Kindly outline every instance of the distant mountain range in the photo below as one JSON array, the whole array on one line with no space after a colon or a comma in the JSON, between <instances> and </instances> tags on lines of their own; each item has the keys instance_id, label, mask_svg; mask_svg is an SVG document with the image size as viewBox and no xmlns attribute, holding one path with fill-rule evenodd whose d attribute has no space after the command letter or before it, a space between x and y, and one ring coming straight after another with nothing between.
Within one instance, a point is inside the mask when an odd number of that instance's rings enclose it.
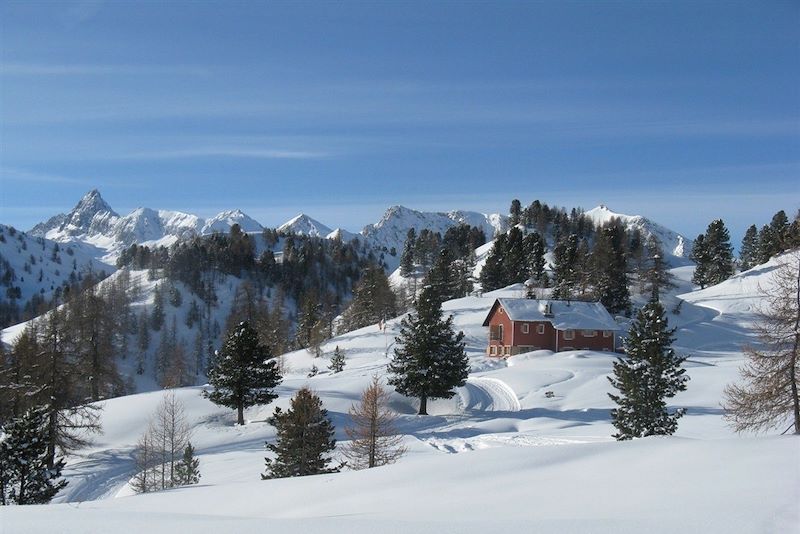
<instances>
[{"instance_id":1,"label":"distant mountain range","mask_svg":"<svg viewBox=\"0 0 800 534\"><path fill-rule=\"evenodd\" d=\"M96 189L87 193L69 213L56 215L45 222L36 225L28 234L58 242L81 244L85 250L93 250L95 257L107 263L113 263L121 251L134 243L155 246L168 246L181 239L218 232L228 233L235 223L245 232L261 232L264 227L240 210L224 211L209 219L182 212L139 208L124 216L115 212ZM302 213L276 228L282 232L348 241L358 239L382 252L390 269L396 268L409 229L413 228L417 233L426 229L443 234L454 225L465 224L481 228L489 241L498 233L508 230L508 217L500 214L485 214L471 211L423 212L400 206L391 206L378 222L366 226L361 232L356 234L340 228L334 229ZM628 228L638 228L644 237L655 235L661 242L666 253L677 259L685 259L691 249L691 240L644 217L616 213L602 205L585 213L597 226L616 217ZM392 248L397 255L391 256Z\"/></svg>"}]
</instances>

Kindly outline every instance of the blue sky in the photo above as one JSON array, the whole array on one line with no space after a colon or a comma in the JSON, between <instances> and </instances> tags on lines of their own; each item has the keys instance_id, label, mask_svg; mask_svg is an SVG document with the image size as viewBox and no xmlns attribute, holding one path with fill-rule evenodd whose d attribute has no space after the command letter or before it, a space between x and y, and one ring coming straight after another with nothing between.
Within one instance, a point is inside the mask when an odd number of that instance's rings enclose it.
<instances>
[{"instance_id":1,"label":"blue sky","mask_svg":"<svg viewBox=\"0 0 800 534\"><path fill-rule=\"evenodd\" d=\"M800 204L800 4L796 2L136 2L5 2L0 5L0 221L25 229L57 212L69 210L85 191L96 187L120 214L140 206L187 211L209 216L224 209L240 208L266 225L278 225L301 210L329 225L358 230L395 203L426 210L470 209L505 212L511 199L590 208L602 202L617 211L643 214L688 235L697 235L712 218L723 217L737 239L750 223L764 224L780 208L792 214Z\"/></svg>"}]
</instances>

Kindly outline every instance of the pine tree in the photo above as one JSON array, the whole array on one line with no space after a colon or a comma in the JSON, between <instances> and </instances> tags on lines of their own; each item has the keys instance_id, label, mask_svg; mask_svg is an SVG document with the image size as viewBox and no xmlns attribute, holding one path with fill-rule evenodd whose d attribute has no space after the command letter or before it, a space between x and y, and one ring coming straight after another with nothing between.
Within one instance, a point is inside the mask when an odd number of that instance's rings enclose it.
<instances>
[{"instance_id":1,"label":"pine tree","mask_svg":"<svg viewBox=\"0 0 800 534\"><path fill-rule=\"evenodd\" d=\"M395 425L397 417L395 413L388 408L388 395L375 375L369 386L364 390L359 404L351 406L348 412L352 421L352 425L345 428L345 432L350 439L343 452L348 461L348 466L354 469L370 468L393 463L405 453L406 449L402 444L403 438L398 432Z\"/></svg>"},{"instance_id":2,"label":"pine tree","mask_svg":"<svg viewBox=\"0 0 800 534\"><path fill-rule=\"evenodd\" d=\"M752 225L747 229L743 238L740 250L740 267L742 271L747 270L758 264L758 231L756 225Z\"/></svg>"},{"instance_id":3,"label":"pine tree","mask_svg":"<svg viewBox=\"0 0 800 534\"><path fill-rule=\"evenodd\" d=\"M710 285L718 284L732 276L734 271L733 264L732 248L730 244L729 232L721 219L715 219L709 226L705 235L705 245L708 256L707 279L707 283Z\"/></svg>"},{"instance_id":4,"label":"pine tree","mask_svg":"<svg viewBox=\"0 0 800 534\"><path fill-rule=\"evenodd\" d=\"M443 248L426 277L425 284L431 288L441 303L442 302L455 298L457 281L452 270L452 256L447 248Z\"/></svg>"},{"instance_id":5,"label":"pine tree","mask_svg":"<svg viewBox=\"0 0 800 534\"><path fill-rule=\"evenodd\" d=\"M526 249L522 231L517 227L512 227L508 232L506 252L503 263L505 270L505 280L507 285L524 282L529 278L530 268L528 261L528 255Z\"/></svg>"},{"instance_id":6,"label":"pine tree","mask_svg":"<svg viewBox=\"0 0 800 534\"><path fill-rule=\"evenodd\" d=\"M578 238L576 234L571 234L558 240L554 249L554 262L553 266L554 284L552 296L557 299L567 299L574 298L578 281L577 276L576 267L578 263Z\"/></svg>"},{"instance_id":7,"label":"pine tree","mask_svg":"<svg viewBox=\"0 0 800 534\"><path fill-rule=\"evenodd\" d=\"M691 252L690 257L696 264L692 279L692 283L699 285L702 290L709 282L709 253L705 241L705 234L699 234L694 241L693 247Z\"/></svg>"},{"instance_id":8,"label":"pine tree","mask_svg":"<svg viewBox=\"0 0 800 534\"><path fill-rule=\"evenodd\" d=\"M548 287L549 283L548 277L545 270L546 264L545 254L546 252L546 243L543 237L537 232L534 232L525 237L526 241L527 261L529 269L529 275L535 287Z\"/></svg>"},{"instance_id":9,"label":"pine tree","mask_svg":"<svg viewBox=\"0 0 800 534\"><path fill-rule=\"evenodd\" d=\"M247 322L242 322L237 328L230 332L216 358L213 367L209 371L208 376L212 391L203 393L207 398L216 404L237 409L237 424L244 425L244 408L259 404L268 404L278 396L272 391L281 381L281 376L275 361L267 348L259 344L257 335Z\"/></svg>"},{"instance_id":10,"label":"pine tree","mask_svg":"<svg viewBox=\"0 0 800 534\"><path fill-rule=\"evenodd\" d=\"M653 435L672 435L677 428L677 421L685 413L681 408L671 413L667 410L666 400L685 390L688 379L681 365L686 358L676 356L672 347L674 329L669 329L664 309L658 301L652 300L638 312L624 343L626 354L613 364L613 378L609 377L612 386L619 391L618 395L609 393L609 397L619 406L611 411L612 422L618 431L614 436L618 441Z\"/></svg>"},{"instance_id":11,"label":"pine tree","mask_svg":"<svg viewBox=\"0 0 800 534\"><path fill-rule=\"evenodd\" d=\"M416 246L416 234L414 228L409 228L401 255L400 264L400 273L402 277L410 277L414 272L414 253Z\"/></svg>"},{"instance_id":12,"label":"pine tree","mask_svg":"<svg viewBox=\"0 0 800 534\"><path fill-rule=\"evenodd\" d=\"M610 224L605 226L599 231L591 259L594 266L591 271L595 293L600 302L613 314L619 313L630 314L631 303L626 269L627 265L624 248L624 230L619 224Z\"/></svg>"},{"instance_id":13,"label":"pine tree","mask_svg":"<svg viewBox=\"0 0 800 534\"><path fill-rule=\"evenodd\" d=\"M492 248L481 271L480 278L481 288L483 292L489 292L506 286L506 270L504 264L504 258L507 251L507 234L501 233L495 240Z\"/></svg>"},{"instance_id":14,"label":"pine tree","mask_svg":"<svg viewBox=\"0 0 800 534\"><path fill-rule=\"evenodd\" d=\"M340 333L348 332L356 329L375 324L382 320L397 316L397 307L396 296L392 291L387 277L382 267L372 266L365 270L362 277L353 289L353 298L350 304L343 314L338 328Z\"/></svg>"},{"instance_id":15,"label":"pine tree","mask_svg":"<svg viewBox=\"0 0 800 534\"><path fill-rule=\"evenodd\" d=\"M671 289L677 287L674 281L674 276L670 272L666 263L663 258L663 254L660 243L656 237L651 235L647 241L646 249L649 255L646 265L647 266L642 275L644 290L650 292L652 300L659 300L661 291L665 289Z\"/></svg>"},{"instance_id":16,"label":"pine tree","mask_svg":"<svg viewBox=\"0 0 800 534\"><path fill-rule=\"evenodd\" d=\"M275 454L275 459L265 458L266 472L262 475L262 479L293 477L338 472L340 467L329 467L330 459L328 455L335 450L334 428L318 396L306 387L300 389L292 399L290 408L285 412L278 407L267 422L276 427L277 433L276 444L266 443L267 450Z\"/></svg>"},{"instance_id":17,"label":"pine tree","mask_svg":"<svg viewBox=\"0 0 800 534\"><path fill-rule=\"evenodd\" d=\"M514 199L511 203L509 214L509 225L513 227L521 223L521 204L518 199Z\"/></svg>"},{"instance_id":18,"label":"pine tree","mask_svg":"<svg viewBox=\"0 0 800 534\"><path fill-rule=\"evenodd\" d=\"M345 354L343 350L337 345L334 350L331 360L329 368L333 373L338 373L344 370L346 361Z\"/></svg>"},{"instance_id":19,"label":"pine tree","mask_svg":"<svg viewBox=\"0 0 800 534\"><path fill-rule=\"evenodd\" d=\"M194 453L194 448L190 442L188 442L184 451L183 457L180 462L175 465L176 485L188 485L197 484L201 477L199 469L199 459L195 458Z\"/></svg>"},{"instance_id":20,"label":"pine tree","mask_svg":"<svg viewBox=\"0 0 800 534\"><path fill-rule=\"evenodd\" d=\"M464 385L469 372L469 362L464 349L463 332L455 333L452 326L453 316L443 319L441 305L435 292L427 286L420 294L415 311L402 320L400 334L396 339L398 346L394 351L394 358L387 368L391 376L388 382L400 393L407 396L419 397L420 401L419 415L427 415L427 399L450 398L454 395L453 389Z\"/></svg>"},{"instance_id":21,"label":"pine tree","mask_svg":"<svg viewBox=\"0 0 800 534\"><path fill-rule=\"evenodd\" d=\"M28 409L21 417L14 418L4 424L0 433L4 438L0 441L0 504L6 505L11 504L47 504L63 488L67 485L66 481L60 479L64 463L63 458L55 459L48 452L48 410L45 406Z\"/></svg>"}]
</instances>

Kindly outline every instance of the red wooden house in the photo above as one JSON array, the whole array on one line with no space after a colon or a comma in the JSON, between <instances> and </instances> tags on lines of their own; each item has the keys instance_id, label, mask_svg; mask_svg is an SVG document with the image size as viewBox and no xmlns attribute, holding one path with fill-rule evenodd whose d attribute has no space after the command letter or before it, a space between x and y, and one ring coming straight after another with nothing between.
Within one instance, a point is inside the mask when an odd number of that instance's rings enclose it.
<instances>
[{"instance_id":1,"label":"red wooden house","mask_svg":"<svg viewBox=\"0 0 800 534\"><path fill-rule=\"evenodd\" d=\"M545 349L553 351L578 350L616 351L616 332L620 329L603 305L598 302L583 302L559 300L546 300L515 298L502 298L495 301L483 324L489 327L489 342L486 353L491 356L508 356L536 350Z\"/></svg>"}]
</instances>

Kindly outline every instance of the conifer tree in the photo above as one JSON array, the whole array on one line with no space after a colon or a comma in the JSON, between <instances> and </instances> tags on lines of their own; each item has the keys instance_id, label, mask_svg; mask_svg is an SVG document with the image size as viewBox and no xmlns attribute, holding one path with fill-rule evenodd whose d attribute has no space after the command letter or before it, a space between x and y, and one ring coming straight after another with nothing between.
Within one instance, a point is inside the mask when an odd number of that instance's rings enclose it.
<instances>
[{"instance_id":1,"label":"conifer tree","mask_svg":"<svg viewBox=\"0 0 800 534\"><path fill-rule=\"evenodd\" d=\"M416 234L414 228L410 228L407 233L407 234L400 260L400 274L404 277L408 277L414 273L414 252L416 248Z\"/></svg>"},{"instance_id":2,"label":"conifer tree","mask_svg":"<svg viewBox=\"0 0 800 534\"><path fill-rule=\"evenodd\" d=\"M154 331L159 331L163 325L165 317L164 306L164 300L162 291L160 285L156 285L154 291L154 298L153 307L151 311L150 322L151 326Z\"/></svg>"},{"instance_id":3,"label":"conifer tree","mask_svg":"<svg viewBox=\"0 0 800 534\"><path fill-rule=\"evenodd\" d=\"M275 360L265 346L259 344L257 334L245 320L229 333L208 374L209 382L213 389L203 394L216 404L237 410L237 421L240 426L244 424L243 412L245 408L258 404L268 404L278 396L272 392L282 379Z\"/></svg>"},{"instance_id":4,"label":"conifer tree","mask_svg":"<svg viewBox=\"0 0 800 534\"><path fill-rule=\"evenodd\" d=\"M669 272L668 267L663 258L663 253L660 243L656 237L652 235L648 238L646 248L649 256L645 266L647 266L642 276L644 290L650 292L651 300L659 300L661 291L665 289L671 289L677 287L674 281L674 276Z\"/></svg>"},{"instance_id":5,"label":"conifer tree","mask_svg":"<svg viewBox=\"0 0 800 534\"><path fill-rule=\"evenodd\" d=\"M52 458L48 451L48 410L44 407L36 407L28 410L21 416L10 420L4 424L0 433L4 438L0 441L0 504L7 505L46 504L68 483L60 479L65 460Z\"/></svg>"},{"instance_id":6,"label":"conifer tree","mask_svg":"<svg viewBox=\"0 0 800 534\"><path fill-rule=\"evenodd\" d=\"M709 226L705 235L705 242L706 252L708 256L707 273L707 283L710 285L718 284L732 276L734 271L733 266L732 248L730 244L729 232L721 219L715 219Z\"/></svg>"},{"instance_id":7,"label":"conifer tree","mask_svg":"<svg viewBox=\"0 0 800 534\"><path fill-rule=\"evenodd\" d=\"M627 264L624 249L624 230L619 224L610 224L603 227L598 233L592 256L593 267L592 272L596 296L611 314L620 313L630 314L631 305L626 268Z\"/></svg>"},{"instance_id":8,"label":"conifer tree","mask_svg":"<svg viewBox=\"0 0 800 534\"><path fill-rule=\"evenodd\" d=\"M439 300L441 302L455 298L456 292L457 281L452 270L452 256L447 248L443 248L426 277L425 282L426 286L431 287Z\"/></svg>"},{"instance_id":9,"label":"conifer tree","mask_svg":"<svg viewBox=\"0 0 800 534\"><path fill-rule=\"evenodd\" d=\"M521 223L521 214L522 210L520 201L517 199L513 199L511 203L509 214L509 225L513 227Z\"/></svg>"},{"instance_id":10,"label":"conifer tree","mask_svg":"<svg viewBox=\"0 0 800 534\"><path fill-rule=\"evenodd\" d=\"M397 306L396 297L391 288L387 277L383 268L373 265L365 270L362 277L353 289L353 298L350 304L343 314L338 328L340 333L351 331L356 329L375 324L382 320L386 320L397 316Z\"/></svg>"},{"instance_id":11,"label":"conifer tree","mask_svg":"<svg viewBox=\"0 0 800 534\"><path fill-rule=\"evenodd\" d=\"M692 279L692 283L699 285L702 290L709 282L709 253L705 241L705 234L699 234L694 241L693 247L691 252L690 257L696 264Z\"/></svg>"},{"instance_id":12,"label":"conifer tree","mask_svg":"<svg viewBox=\"0 0 800 534\"><path fill-rule=\"evenodd\" d=\"M293 477L338 472L340 467L328 467L331 460L328 455L335 450L334 428L319 397L306 387L302 387L292 399L290 408L284 412L278 407L267 422L276 427L277 433L276 444L266 443L266 449L276 455L275 459L265 458L266 472L262 475L262 479Z\"/></svg>"},{"instance_id":13,"label":"conifer tree","mask_svg":"<svg viewBox=\"0 0 800 534\"><path fill-rule=\"evenodd\" d=\"M389 395L375 376L370 384L363 392L359 404L352 405L348 412L353 423L344 430L351 441L344 447L344 454L348 461L348 466L354 469L370 468L393 463L405 453L406 449L402 444L403 438L398 432L395 425L397 416L388 406Z\"/></svg>"},{"instance_id":14,"label":"conifer tree","mask_svg":"<svg viewBox=\"0 0 800 534\"><path fill-rule=\"evenodd\" d=\"M577 276L576 267L578 263L578 237L573 233L568 236L558 239L554 251L554 263L553 267L554 283L552 297L559 299L569 299L574 297L577 285Z\"/></svg>"},{"instance_id":15,"label":"conifer tree","mask_svg":"<svg viewBox=\"0 0 800 534\"><path fill-rule=\"evenodd\" d=\"M505 285L524 282L530 277L530 267L528 261L528 257L522 232L518 227L512 227L508 232L506 253L503 262L505 273Z\"/></svg>"},{"instance_id":16,"label":"conifer tree","mask_svg":"<svg viewBox=\"0 0 800 534\"><path fill-rule=\"evenodd\" d=\"M527 261L529 268L529 275L535 287L548 287L549 283L548 277L545 270L546 264L545 254L546 252L546 243L543 237L537 232L533 232L525 237L527 254Z\"/></svg>"},{"instance_id":17,"label":"conifer tree","mask_svg":"<svg viewBox=\"0 0 800 534\"><path fill-rule=\"evenodd\" d=\"M480 275L480 280L482 291L485 292L492 291L506 286L506 270L504 264L504 258L507 251L507 234L501 233L495 240L492 248L488 255Z\"/></svg>"},{"instance_id":18,"label":"conifer tree","mask_svg":"<svg viewBox=\"0 0 800 534\"><path fill-rule=\"evenodd\" d=\"M740 259L740 267L742 271L747 270L758 264L758 231L756 225L751 225L746 231L742 241L739 257Z\"/></svg>"},{"instance_id":19,"label":"conifer tree","mask_svg":"<svg viewBox=\"0 0 800 534\"><path fill-rule=\"evenodd\" d=\"M345 354L343 350L337 345L331 358L329 369L334 373L338 373L344 370L346 361Z\"/></svg>"},{"instance_id":20,"label":"conifer tree","mask_svg":"<svg viewBox=\"0 0 800 534\"><path fill-rule=\"evenodd\" d=\"M199 460L194 455L194 448L189 441L184 450L183 458L175 465L175 483L178 485L188 485L197 484L201 476L199 469Z\"/></svg>"},{"instance_id":21,"label":"conifer tree","mask_svg":"<svg viewBox=\"0 0 800 534\"><path fill-rule=\"evenodd\" d=\"M781 263L774 272L772 283L761 289L763 296L763 308L759 310L755 328L760 344L744 346L746 362L740 370L742 382L725 387L725 418L737 432L749 431L758 432L786 426L796 434L800 434L800 324L800 252L795 251L780 259Z\"/></svg>"},{"instance_id":22,"label":"conifer tree","mask_svg":"<svg viewBox=\"0 0 800 534\"><path fill-rule=\"evenodd\" d=\"M672 347L674 329L669 329L664 309L657 300L652 300L637 313L624 344L626 354L613 363L613 377L609 377L609 381L620 393L608 395L619 407L611 411L612 422L618 432L613 435L618 441L653 435L672 435L677 428L677 421L685 412L681 409L671 412L667 409L666 400L685 390L688 379L681 365L686 358L676 356Z\"/></svg>"},{"instance_id":23,"label":"conifer tree","mask_svg":"<svg viewBox=\"0 0 800 534\"><path fill-rule=\"evenodd\" d=\"M453 389L464 385L469 372L469 362L464 349L463 332L455 333L452 326L453 316L443 319L441 305L435 290L427 286L421 293L415 310L402 320L400 334L396 339L398 346L394 351L394 358L387 369L391 375L388 382L402 395L418 397L420 401L419 415L427 415L427 399L450 398L454 395Z\"/></svg>"}]
</instances>

